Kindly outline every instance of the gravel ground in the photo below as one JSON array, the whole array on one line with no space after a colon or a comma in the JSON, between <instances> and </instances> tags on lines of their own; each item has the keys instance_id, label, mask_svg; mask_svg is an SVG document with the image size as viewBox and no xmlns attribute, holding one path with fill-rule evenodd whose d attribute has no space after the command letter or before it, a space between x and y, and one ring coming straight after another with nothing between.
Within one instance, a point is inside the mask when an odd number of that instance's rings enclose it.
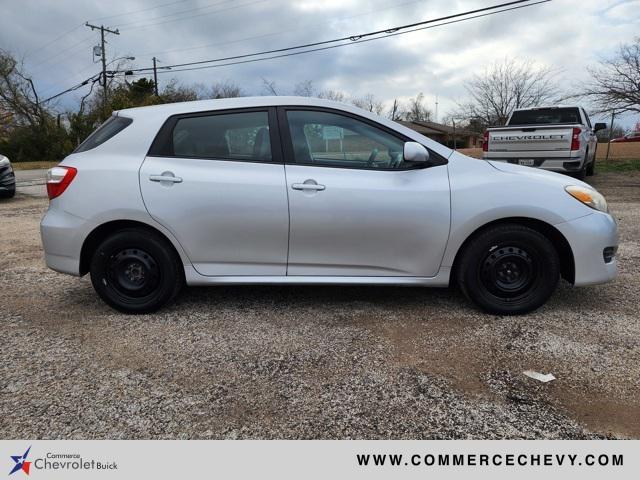
<instances>
[{"instance_id":1,"label":"gravel ground","mask_svg":"<svg viewBox=\"0 0 640 480\"><path fill-rule=\"evenodd\" d=\"M88 278L80 279L54 273L44 266L37 224L46 207L46 199L22 195L0 203L0 320L4 334L0 354L0 438L77 439L100 438L546 438L640 438L640 174L599 174L593 182L608 198L621 227L620 276L613 284L575 289L564 283L546 306L533 314L512 318L484 315L473 308L454 290L374 287L264 287L194 288L186 290L175 305L156 314L134 317L113 312L95 296ZM545 385L522 375L528 369L553 373L558 379Z\"/></svg>"}]
</instances>

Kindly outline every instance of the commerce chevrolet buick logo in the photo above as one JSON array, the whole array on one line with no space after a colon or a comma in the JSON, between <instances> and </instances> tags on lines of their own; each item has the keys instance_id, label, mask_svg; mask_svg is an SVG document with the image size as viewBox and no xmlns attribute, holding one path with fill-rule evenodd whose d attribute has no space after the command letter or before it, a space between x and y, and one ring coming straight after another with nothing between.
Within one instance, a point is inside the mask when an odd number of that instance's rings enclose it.
<instances>
[{"instance_id":1,"label":"commerce chevrolet buick logo","mask_svg":"<svg viewBox=\"0 0 640 480\"><path fill-rule=\"evenodd\" d=\"M31 446L29 448L25 451L23 455L11 456L11 457L15 464L9 474L11 475L21 470L26 474L29 475L29 473L31 462L26 460L28 456Z\"/></svg>"}]
</instances>

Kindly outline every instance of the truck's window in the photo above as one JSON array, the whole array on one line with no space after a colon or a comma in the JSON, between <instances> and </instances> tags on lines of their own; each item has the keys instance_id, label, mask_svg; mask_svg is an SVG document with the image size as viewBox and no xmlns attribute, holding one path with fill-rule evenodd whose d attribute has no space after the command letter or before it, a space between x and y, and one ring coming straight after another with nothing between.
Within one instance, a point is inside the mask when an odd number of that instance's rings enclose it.
<instances>
[{"instance_id":1,"label":"truck's window","mask_svg":"<svg viewBox=\"0 0 640 480\"><path fill-rule=\"evenodd\" d=\"M592 127L589 116L588 116L587 112L583 109L582 110L586 123L590 129Z\"/></svg>"},{"instance_id":2,"label":"truck's window","mask_svg":"<svg viewBox=\"0 0 640 480\"><path fill-rule=\"evenodd\" d=\"M578 108L550 108L548 109L538 109L515 111L512 116L509 122L509 126L526 125L561 124L581 124L580 112Z\"/></svg>"},{"instance_id":3,"label":"truck's window","mask_svg":"<svg viewBox=\"0 0 640 480\"><path fill-rule=\"evenodd\" d=\"M87 151L100 145L113 137L128 126L134 121L130 118L117 116L113 116L108 119L83 142L77 147L73 153L78 153Z\"/></svg>"}]
</instances>

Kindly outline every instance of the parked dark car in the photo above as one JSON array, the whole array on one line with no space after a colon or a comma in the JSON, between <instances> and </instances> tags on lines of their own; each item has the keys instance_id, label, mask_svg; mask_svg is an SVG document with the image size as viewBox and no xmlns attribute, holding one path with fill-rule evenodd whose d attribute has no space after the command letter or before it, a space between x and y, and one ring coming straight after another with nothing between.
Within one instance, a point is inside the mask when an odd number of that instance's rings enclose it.
<instances>
[{"instance_id":1,"label":"parked dark car","mask_svg":"<svg viewBox=\"0 0 640 480\"><path fill-rule=\"evenodd\" d=\"M0 198L9 198L14 196L16 187L15 180L15 175L12 167L10 162L8 158L0 154Z\"/></svg>"}]
</instances>

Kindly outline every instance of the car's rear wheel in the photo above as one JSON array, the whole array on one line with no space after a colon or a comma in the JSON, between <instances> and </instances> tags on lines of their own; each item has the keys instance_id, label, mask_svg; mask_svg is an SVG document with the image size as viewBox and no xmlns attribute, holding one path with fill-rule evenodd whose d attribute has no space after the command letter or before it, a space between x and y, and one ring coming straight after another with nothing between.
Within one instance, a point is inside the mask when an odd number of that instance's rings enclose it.
<instances>
[{"instance_id":1,"label":"car's rear wheel","mask_svg":"<svg viewBox=\"0 0 640 480\"><path fill-rule=\"evenodd\" d=\"M457 263L456 278L463 293L474 303L490 313L509 315L526 313L536 309L545 303L555 290L560 276L560 269L558 253L551 242L539 232L526 226L517 224L505 224L491 227L481 232L470 240Z\"/></svg>"},{"instance_id":2,"label":"car's rear wheel","mask_svg":"<svg viewBox=\"0 0 640 480\"><path fill-rule=\"evenodd\" d=\"M117 310L128 313L148 313L157 310L175 298L184 284L183 271L179 258L166 240L157 234L148 230L134 228L121 230L106 238L98 247L91 258L90 275L95 290L104 301Z\"/></svg>"}]
</instances>

